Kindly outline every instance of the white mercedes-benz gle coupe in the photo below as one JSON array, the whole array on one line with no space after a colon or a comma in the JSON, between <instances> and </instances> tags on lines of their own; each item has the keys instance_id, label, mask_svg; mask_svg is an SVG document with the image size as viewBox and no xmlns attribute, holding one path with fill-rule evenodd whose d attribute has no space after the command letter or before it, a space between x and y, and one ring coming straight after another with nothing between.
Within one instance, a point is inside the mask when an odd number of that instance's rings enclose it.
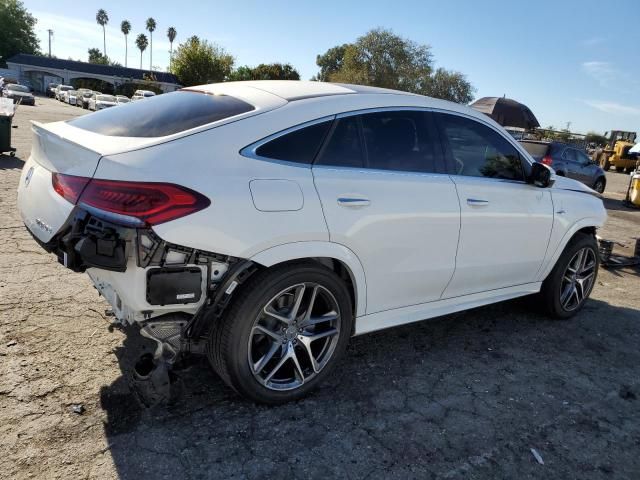
<instances>
[{"instance_id":1,"label":"white mercedes-benz gle coupe","mask_svg":"<svg viewBox=\"0 0 640 480\"><path fill-rule=\"evenodd\" d=\"M213 368L232 388L252 400L272 404L299 398L318 385L342 356L352 336L535 293L553 317L568 318L582 308L593 287L599 264L595 231L607 218L600 196L579 182L555 176L552 169L535 161L506 131L488 117L465 106L421 96L377 88L316 82L256 81L197 86L61 122L33 125L33 148L19 183L18 207L25 224L36 240L70 270L87 273L122 324L138 324L142 334L158 342L154 361L170 363L187 354L206 354Z\"/></svg>"}]
</instances>

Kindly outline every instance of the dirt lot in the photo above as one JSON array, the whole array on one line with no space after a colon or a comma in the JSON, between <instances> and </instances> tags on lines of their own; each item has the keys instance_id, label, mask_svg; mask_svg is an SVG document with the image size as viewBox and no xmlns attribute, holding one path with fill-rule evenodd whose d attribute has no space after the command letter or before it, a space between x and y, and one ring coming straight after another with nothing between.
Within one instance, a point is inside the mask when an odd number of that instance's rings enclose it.
<instances>
[{"instance_id":1,"label":"dirt lot","mask_svg":"<svg viewBox=\"0 0 640 480\"><path fill-rule=\"evenodd\" d=\"M576 320L554 322L532 311L526 301L509 302L353 339L348 355L333 377L315 395L298 403L276 408L259 407L237 398L202 362L182 374L185 392L174 407L142 410L130 395L126 378L132 359L148 346L136 335L110 329L104 301L98 297L87 276L69 272L37 246L23 227L15 206L20 169L30 150L29 120L48 121L67 119L84 111L46 99L38 99L36 107L21 107L13 131L17 157L0 156L0 444L0 478L74 479L79 478L461 478L640 478L640 271L601 271L592 299ZM610 219L600 235L631 245L634 237L640 235L640 211L629 211L621 205L628 177L610 172L607 197ZM532 447L543 457L544 466L534 459ZM82 415L71 411L76 403L85 407Z\"/></svg>"}]
</instances>

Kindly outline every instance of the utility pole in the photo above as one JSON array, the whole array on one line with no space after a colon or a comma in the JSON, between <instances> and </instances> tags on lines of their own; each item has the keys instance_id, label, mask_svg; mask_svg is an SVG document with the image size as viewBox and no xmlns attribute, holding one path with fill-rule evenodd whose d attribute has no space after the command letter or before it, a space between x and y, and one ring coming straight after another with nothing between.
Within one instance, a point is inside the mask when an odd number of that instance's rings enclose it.
<instances>
[{"instance_id":1,"label":"utility pole","mask_svg":"<svg viewBox=\"0 0 640 480\"><path fill-rule=\"evenodd\" d=\"M50 59L51 57L51 38L53 34L53 30L52 29L48 29L48 55Z\"/></svg>"}]
</instances>

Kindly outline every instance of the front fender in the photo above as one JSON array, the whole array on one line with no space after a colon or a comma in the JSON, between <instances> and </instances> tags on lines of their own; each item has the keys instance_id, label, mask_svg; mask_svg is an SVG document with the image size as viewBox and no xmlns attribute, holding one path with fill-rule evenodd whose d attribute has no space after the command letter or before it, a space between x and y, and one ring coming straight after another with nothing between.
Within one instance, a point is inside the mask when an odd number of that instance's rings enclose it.
<instances>
[{"instance_id":1,"label":"front fender","mask_svg":"<svg viewBox=\"0 0 640 480\"><path fill-rule=\"evenodd\" d=\"M537 281L543 281L549 274L557 262L560 256L569 242L578 231L584 228L591 227L600 227L603 223L603 219L595 217L585 217L574 223L566 232L551 255L546 258L537 276Z\"/></svg>"},{"instance_id":2,"label":"front fender","mask_svg":"<svg viewBox=\"0 0 640 480\"><path fill-rule=\"evenodd\" d=\"M287 261L309 258L330 258L342 262L348 269L355 291L356 317L366 314L366 280L364 270L360 261L353 251L342 245L337 243L322 241L306 241L283 244L262 251L253 256L250 260L267 268Z\"/></svg>"}]
</instances>

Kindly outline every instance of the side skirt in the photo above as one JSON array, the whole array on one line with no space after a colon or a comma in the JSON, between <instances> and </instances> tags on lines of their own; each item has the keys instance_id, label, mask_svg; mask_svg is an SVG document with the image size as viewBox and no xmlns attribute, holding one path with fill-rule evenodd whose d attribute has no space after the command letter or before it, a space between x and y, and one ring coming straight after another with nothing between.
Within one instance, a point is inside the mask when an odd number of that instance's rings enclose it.
<instances>
[{"instance_id":1,"label":"side skirt","mask_svg":"<svg viewBox=\"0 0 640 480\"><path fill-rule=\"evenodd\" d=\"M356 318L355 335L363 334L383 329L437 317L485 305L499 302L539 292L543 282L536 282L526 284L441 300L361 316Z\"/></svg>"}]
</instances>

